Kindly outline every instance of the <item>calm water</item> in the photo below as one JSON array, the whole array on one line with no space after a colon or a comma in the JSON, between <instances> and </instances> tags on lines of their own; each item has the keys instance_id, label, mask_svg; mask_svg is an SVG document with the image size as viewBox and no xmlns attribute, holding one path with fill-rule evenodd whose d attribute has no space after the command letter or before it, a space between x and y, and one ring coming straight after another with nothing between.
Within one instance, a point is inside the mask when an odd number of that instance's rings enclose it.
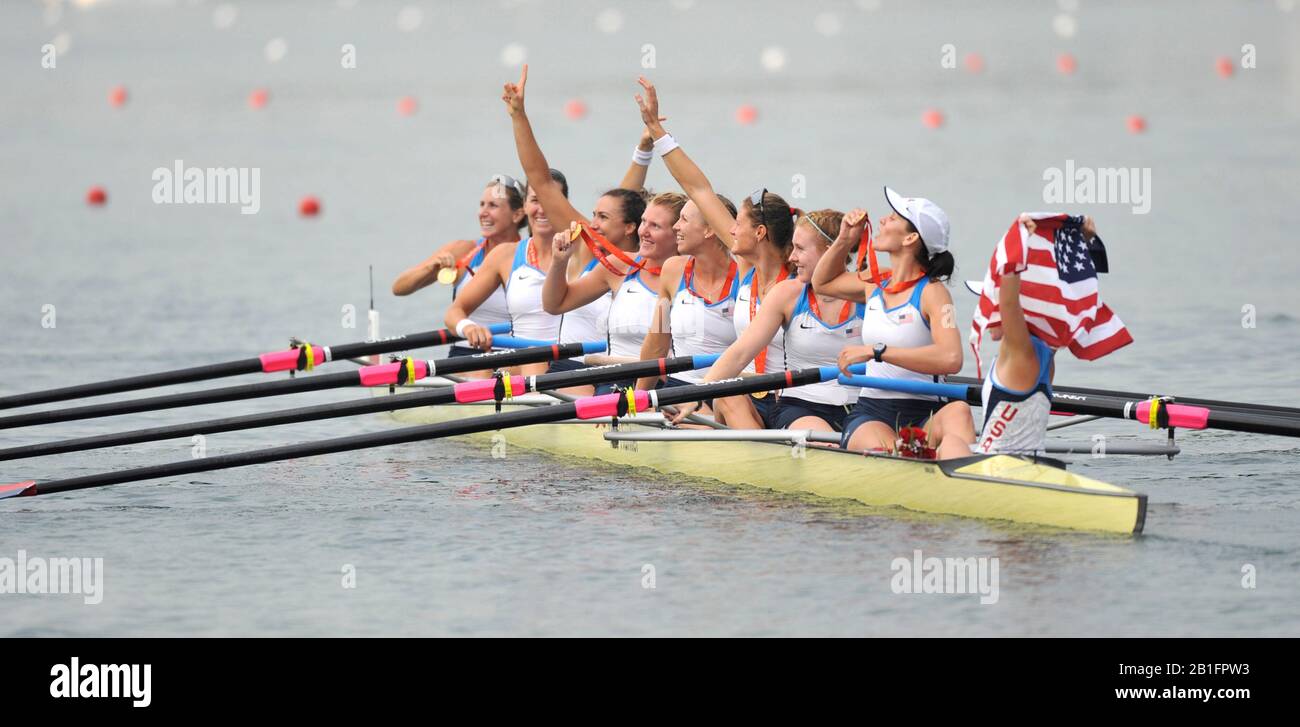
<instances>
[{"instance_id":1,"label":"calm water","mask_svg":"<svg viewBox=\"0 0 1300 727\"><path fill-rule=\"evenodd\" d=\"M1151 168L1152 212L1134 216L1125 205L1075 205L1097 218L1113 263L1102 289L1138 343L1100 362L1062 361L1057 382L1300 405L1294 363L1300 355L1296 252L1290 217L1300 185L1300 11L1285 3L1081 3L1067 14L1055 3L807 2L791 17L786 3L656 2L489 2L479 3L241 3L231 28L214 28L214 3L107 3L48 16L41 2L0 4L0 295L0 394L241 357L281 347L292 334L334 344L364 337L340 325L346 304L364 314L371 263L387 333L439 327L446 298L440 291L394 300L387 283L446 239L474 234L476 195L489 174L519 169L498 92L518 71L502 63L503 48L518 43L531 65L528 105L550 162L568 173L580 207L619 179L638 131L633 78L646 71L659 83L669 127L723 191L737 198L760 185L784 192L803 174L809 206L882 208L881 185L933 198L950 212L961 273L977 278L997 237L1019 211L1042 208L1042 170L1065 165ZM819 635L1300 635L1300 442L1247 435L1186 434L1178 459L1079 461L1082 472L1150 494L1147 535L1129 540L893 513L515 454L500 462L473 445L442 441L14 502L0 506L0 556L104 557L105 602L89 608L77 596L4 596L0 635L800 634ZM258 166L262 171L262 212L244 217L234 207L153 205L151 171L180 159L193 166ZM894 596L889 562L919 549L927 555L1000 558L1000 602L985 606L974 596ZM356 397L353 391L0 432L2 446ZM57 478L188 458L191 443L183 441L0 464L0 481ZM211 437L210 455L392 427L378 417ZM1076 442L1098 432L1159 442L1130 422L1065 430ZM1218 78L1214 59L1239 56L1243 43L1257 48L1257 67ZM40 47L64 32L69 46L54 70L40 68ZM294 214L299 197L319 195L325 214L308 222ZM109 190L109 206L88 209L81 198L96 183ZM783 48L785 67L772 73L759 62L764 47ZM251 112L244 99L258 85L270 89L270 105ZM1066 50L1079 60L1073 77L1057 74L1054 59ZM563 104L578 97L590 108L584 121L566 119ZM760 112L756 125L738 126L733 111L748 102ZM120 82L131 92L125 108L109 107L107 91ZM397 29L404 5L422 10L418 28ZM919 123L929 107L948 117L938 132ZM288 54L270 64L263 48L281 36ZM359 67L340 69L339 48L355 45ZM961 70L966 52L983 54L984 73ZM955 45L958 69L940 67L942 44ZM419 99L416 116L395 113L401 95ZM1241 588L1243 564L1257 568L1257 589ZM1147 134L1127 133L1130 114L1148 118ZM657 589L641 588L642 565L656 567ZM356 567L357 588L341 588L343 566ZM41 327L44 305L55 306L57 327ZM653 44L656 69L642 69L645 44ZM672 181L656 166L649 182L663 189ZM1256 327L1242 327L1245 305L1254 306ZM973 300L955 291L965 320Z\"/></svg>"}]
</instances>

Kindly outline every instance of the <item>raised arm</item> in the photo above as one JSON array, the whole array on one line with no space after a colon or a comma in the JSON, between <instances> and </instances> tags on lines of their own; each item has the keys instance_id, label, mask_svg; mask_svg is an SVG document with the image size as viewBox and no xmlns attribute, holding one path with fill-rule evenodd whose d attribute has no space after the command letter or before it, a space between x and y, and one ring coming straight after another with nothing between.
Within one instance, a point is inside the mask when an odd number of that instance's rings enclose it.
<instances>
[{"instance_id":1,"label":"raised arm","mask_svg":"<svg viewBox=\"0 0 1300 727\"><path fill-rule=\"evenodd\" d=\"M619 188L638 191L644 189L650 163L653 158L653 140L648 129L643 131L636 149L637 153L620 183Z\"/></svg>"},{"instance_id":2,"label":"raised arm","mask_svg":"<svg viewBox=\"0 0 1300 727\"><path fill-rule=\"evenodd\" d=\"M397 277L392 286L392 292L396 297L409 295L431 284L436 280L439 270L446 267L453 267L458 259L472 250L475 242L467 240L457 240L448 243L440 248L424 261L406 270ZM463 271L458 271L458 275L464 275Z\"/></svg>"},{"instance_id":3,"label":"raised arm","mask_svg":"<svg viewBox=\"0 0 1300 727\"><path fill-rule=\"evenodd\" d=\"M542 290L543 310L553 315L566 313L593 302L611 290L608 271L600 267L572 282L568 280L568 263L577 243L573 242L571 228L555 234L552 243L552 254L551 261Z\"/></svg>"},{"instance_id":4,"label":"raised arm","mask_svg":"<svg viewBox=\"0 0 1300 727\"><path fill-rule=\"evenodd\" d=\"M706 176L679 146L663 154L665 165L686 194L699 208L706 221L717 237L730 249L734 247L731 230L735 223L735 218L718 197ZM662 124L659 114L657 92L653 84L643 77L637 80L645 91L645 96L637 95L636 100L641 111L642 119L657 144L663 144L668 135Z\"/></svg>"},{"instance_id":5,"label":"raised arm","mask_svg":"<svg viewBox=\"0 0 1300 727\"><path fill-rule=\"evenodd\" d=\"M561 186L551 178L549 165L536 140L524 108L524 95L529 67L525 64L518 84L505 83L502 99L512 120L517 152L530 188L537 193L539 202L556 229L566 228L574 221L587 223L586 219L577 211L564 195Z\"/></svg>"},{"instance_id":6,"label":"raised arm","mask_svg":"<svg viewBox=\"0 0 1300 727\"><path fill-rule=\"evenodd\" d=\"M509 265L518 243L498 244L489 252L479 270L459 292L446 311L444 324L466 338L469 345L485 350L491 349L491 333L484 327L473 323L465 324L463 331L458 329L492 294L497 288L503 285L503 270L509 271Z\"/></svg>"},{"instance_id":7,"label":"raised arm","mask_svg":"<svg viewBox=\"0 0 1300 727\"><path fill-rule=\"evenodd\" d=\"M854 243L860 239L867 220L865 210L855 209L842 217L840 234L820 259L813 272L811 280L815 293L863 304L866 300L866 286L854 272L846 271L844 263Z\"/></svg>"}]
</instances>

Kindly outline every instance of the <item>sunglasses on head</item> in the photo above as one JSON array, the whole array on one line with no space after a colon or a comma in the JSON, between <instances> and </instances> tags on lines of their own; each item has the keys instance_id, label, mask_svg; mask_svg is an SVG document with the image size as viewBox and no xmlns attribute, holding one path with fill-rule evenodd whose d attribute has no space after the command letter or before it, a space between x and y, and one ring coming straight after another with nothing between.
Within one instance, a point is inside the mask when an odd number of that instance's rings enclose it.
<instances>
[{"instance_id":1,"label":"sunglasses on head","mask_svg":"<svg viewBox=\"0 0 1300 727\"><path fill-rule=\"evenodd\" d=\"M496 174L491 177L492 182L513 188L519 194L521 198L526 196L524 185L516 179L508 175L502 174Z\"/></svg>"},{"instance_id":2,"label":"sunglasses on head","mask_svg":"<svg viewBox=\"0 0 1300 727\"><path fill-rule=\"evenodd\" d=\"M758 215L757 224L761 224L766 225L765 210L764 212L763 199L769 190L762 188L751 194L749 198L751 205L758 210Z\"/></svg>"}]
</instances>

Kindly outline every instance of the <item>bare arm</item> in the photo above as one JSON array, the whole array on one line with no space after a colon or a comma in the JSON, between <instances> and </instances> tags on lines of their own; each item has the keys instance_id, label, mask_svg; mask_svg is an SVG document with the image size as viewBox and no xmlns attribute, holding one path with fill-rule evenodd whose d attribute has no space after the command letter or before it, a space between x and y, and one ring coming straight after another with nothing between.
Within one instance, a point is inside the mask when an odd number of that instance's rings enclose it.
<instances>
[{"instance_id":1,"label":"bare arm","mask_svg":"<svg viewBox=\"0 0 1300 727\"><path fill-rule=\"evenodd\" d=\"M556 229L567 228L574 221L586 223L585 219L572 205L564 195L560 185L551 178L549 165L537 142L524 109L524 97L528 68L525 64L518 84L505 84L502 98L511 117L518 155L530 188L536 191L540 203Z\"/></svg>"},{"instance_id":2,"label":"bare arm","mask_svg":"<svg viewBox=\"0 0 1300 727\"><path fill-rule=\"evenodd\" d=\"M611 283L613 276L602 267L597 267L592 273L583 275L576 281L568 281L568 264L576 245L569 230L554 234L551 261L542 290L543 309L554 316L571 311L593 302L612 290Z\"/></svg>"},{"instance_id":3,"label":"bare arm","mask_svg":"<svg viewBox=\"0 0 1300 727\"><path fill-rule=\"evenodd\" d=\"M465 319L470 317L503 283L505 275L502 271L508 271L510 263L518 243L498 244L487 256L478 272L459 292L445 313L444 324L448 327L454 329ZM485 327L475 325L465 328L465 337L470 345L487 351L491 346L491 335Z\"/></svg>"},{"instance_id":4,"label":"bare arm","mask_svg":"<svg viewBox=\"0 0 1300 727\"><path fill-rule=\"evenodd\" d=\"M779 283L769 292L751 323L737 340L727 348L705 377L705 381L716 381L739 376L744 368L769 346L774 338L788 320L798 296L803 293L803 284L796 280L787 280Z\"/></svg>"},{"instance_id":5,"label":"bare arm","mask_svg":"<svg viewBox=\"0 0 1300 727\"><path fill-rule=\"evenodd\" d=\"M843 217L839 234L834 242L818 262L813 272L811 280L815 293L858 303L865 303L867 286L859 279L857 273L846 271L844 263L854 243L860 239L866 223L866 212L857 208Z\"/></svg>"},{"instance_id":6,"label":"bare arm","mask_svg":"<svg viewBox=\"0 0 1300 727\"><path fill-rule=\"evenodd\" d=\"M922 311L929 321L933 343L912 348L887 347L882 361L919 373L933 375L957 374L961 369L963 357L961 337L957 329L951 295L943 285L932 284L927 286L922 295ZM838 363L842 370L846 370L849 365L870 360L873 356L873 347L865 346L847 346L841 352Z\"/></svg>"},{"instance_id":7,"label":"bare arm","mask_svg":"<svg viewBox=\"0 0 1300 727\"><path fill-rule=\"evenodd\" d=\"M717 237L730 249L735 247L731 232L735 219L719 198L705 175L680 147L662 156L665 165L686 194L699 208L706 221ZM657 140L667 135L659 115L657 92L653 85L643 77L638 80L645 91L645 97L638 95L636 99L642 115L642 119L653 138Z\"/></svg>"},{"instance_id":8,"label":"bare arm","mask_svg":"<svg viewBox=\"0 0 1300 727\"><path fill-rule=\"evenodd\" d=\"M685 257L678 256L665 260L659 282L659 293L650 329L644 340L640 355L640 360L652 360L667 356L671 348L670 310L685 263ZM649 376L637 380L636 388L649 389L653 388L658 380L659 376Z\"/></svg>"},{"instance_id":9,"label":"bare arm","mask_svg":"<svg viewBox=\"0 0 1300 727\"><path fill-rule=\"evenodd\" d=\"M648 173L649 165L640 165L633 160L618 187L634 191L639 191L645 188L645 184ZM649 153L653 147L653 140L648 130L644 130L636 149Z\"/></svg>"},{"instance_id":10,"label":"bare arm","mask_svg":"<svg viewBox=\"0 0 1300 727\"><path fill-rule=\"evenodd\" d=\"M397 277L392 286L392 292L396 297L409 295L431 284L436 280L439 270L445 267L452 267L460 257L468 253L476 243L466 240L457 240L448 243L440 248L423 262L406 270ZM458 272L458 279L464 272Z\"/></svg>"}]
</instances>

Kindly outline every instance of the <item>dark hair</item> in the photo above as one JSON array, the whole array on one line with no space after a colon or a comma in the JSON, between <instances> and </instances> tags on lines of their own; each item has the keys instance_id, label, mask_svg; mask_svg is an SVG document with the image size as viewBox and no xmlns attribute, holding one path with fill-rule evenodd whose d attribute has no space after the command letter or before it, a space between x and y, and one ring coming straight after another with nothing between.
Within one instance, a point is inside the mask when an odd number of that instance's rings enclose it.
<instances>
[{"instance_id":1,"label":"dark hair","mask_svg":"<svg viewBox=\"0 0 1300 727\"><path fill-rule=\"evenodd\" d=\"M733 219L737 216L737 209L735 204L725 196L718 194L717 198L724 206L728 211Z\"/></svg>"},{"instance_id":2,"label":"dark hair","mask_svg":"<svg viewBox=\"0 0 1300 727\"><path fill-rule=\"evenodd\" d=\"M630 223L639 227L646 205L646 199L642 192L620 188L616 188L607 191L601 196L610 196L620 201L622 214L624 223Z\"/></svg>"},{"instance_id":3,"label":"dark hair","mask_svg":"<svg viewBox=\"0 0 1300 727\"><path fill-rule=\"evenodd\" d=\"M955 269L955 259L950 251L946 251L932 255L922 240L916 251L916 259L923 271L930 280L938 282L945 282L950 278ZM910 220L902 218L907 224L909 232L920 234Z\"/></svg>"},{"instance_id":4,"label":"dark hair","mask_svg":"<svg viewBox=\"0 0 1300 727\"><path fill-rule=\"evenodd\" d=\"M564 197L568 199L569 193L569 187L566 176L557 169L551 168L549 172L551 179L560 185L561 190Z\"/></svg>"},{"instance_id":5,"label":"dark hair","mask_svg":"<svg viewBox=\"0 0 1300 727\"><path fill-rule=\"evenodd\" d=\"M759 211L748 196L742 203L755 225L762 224L766 227L769 241L779 249L783 259L789 257L792 247L793 234L795 226L795 212L781 196L768 191L762 198L762 219L757 219Z\"/></svg>"}]
</instances>

